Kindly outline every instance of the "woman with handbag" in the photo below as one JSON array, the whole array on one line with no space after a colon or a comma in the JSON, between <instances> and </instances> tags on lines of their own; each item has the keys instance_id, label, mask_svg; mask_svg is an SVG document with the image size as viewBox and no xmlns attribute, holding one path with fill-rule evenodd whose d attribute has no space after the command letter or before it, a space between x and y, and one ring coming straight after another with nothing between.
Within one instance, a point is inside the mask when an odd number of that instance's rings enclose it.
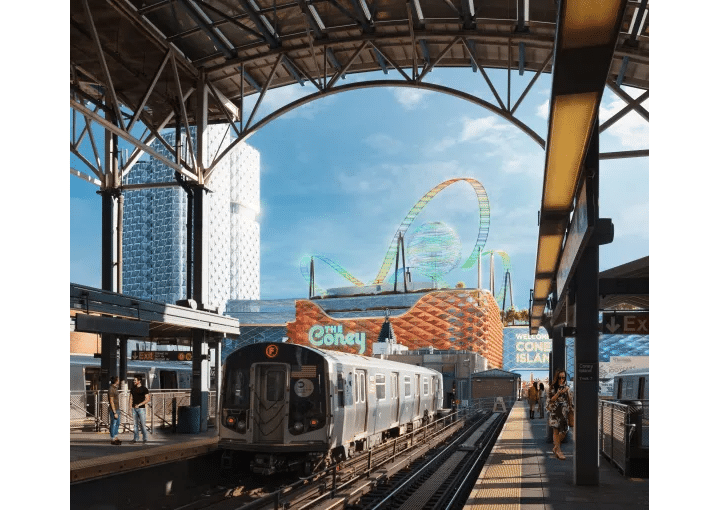
<instances>
[{"instance_id":1,"label":"woman with handbag","mask_svg":"<svg viewBox=\"0 0 720 510\"><path fill-rule=\"evenodd\" d=\"M570 423L572 415L572 396L566 382L566 372L560 369L556 370L548 393L547 410L549 414L549 425L553 430L553 438L554 446L553 451L558 459L565 460L565 457L562 452L560 446L568 431L569 426L575 425Z\"/></svg>"}]
</instances>

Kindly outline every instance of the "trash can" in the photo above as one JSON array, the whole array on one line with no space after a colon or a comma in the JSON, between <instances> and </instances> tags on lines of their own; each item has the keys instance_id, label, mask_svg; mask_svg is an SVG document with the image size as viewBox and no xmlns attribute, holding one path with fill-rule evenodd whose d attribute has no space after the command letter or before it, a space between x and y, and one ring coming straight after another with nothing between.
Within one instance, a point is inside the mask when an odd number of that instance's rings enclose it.
<instances>
[{"instance_id":1,"label":"trash can","mask_svg":"<svg viewBox=\"0 0 720 510\"><path fill-rule=\"evenodd\" d=\"M193 434L198 434L200 431L200 424L201 410L200 406L182 406L178 408L178 414L177 431L178 433Z\"/></svg>"}]
</instances>

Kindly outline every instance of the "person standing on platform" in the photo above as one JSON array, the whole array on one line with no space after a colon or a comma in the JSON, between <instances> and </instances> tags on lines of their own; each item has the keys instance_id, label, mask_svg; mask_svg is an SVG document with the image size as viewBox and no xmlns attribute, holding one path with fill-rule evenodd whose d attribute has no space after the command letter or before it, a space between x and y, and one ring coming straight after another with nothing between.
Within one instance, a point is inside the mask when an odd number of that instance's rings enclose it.
<instances>
[{"instance_id":1,"label":"person standing on platform","mask_svg":"<svg viewBox=\"0 0 720 510\"><path fill-rule=\"evenodd\" d=\"M546 403L546 397L544 385L541 381L538 384L538 403L539 417L544 419L544 411Z\"/></svg>"},{"instance_id":2,"label":"person standing on platform","mask_svg":"<svg viewBox=\"0 0 720 510\"><path fill-rule=\"evenodd\" d=\"M149 391L142 383L140 377L134 377L133 386L130 392L129 403L130 405L131 403L134 422L134 437L131 443L137 443L139 439L139 432L142 431L143 443L147 443L147 436L145 424L145 404L149 403L150 400Z\"/></svg>"},{"instance_id":3,"label":"person standing on platform","mask_svg":"<svg viewBox=\"0 0 720 510\"><path fill-rule=\"evenodd\" d=\"M549 399L547 404L547 408L549 415L549 425L553 430L553 440L554 446L553 451L556 457L561 460L566 460L561 450L561 444L565 437L569 429L568 422L568 414L572 405L572 396L566 382L566 371L557 369L554 375L552 384L549 390Z\"/></svg>"},{"instance_id":4,"label":"person standing on platform","mask_svg":"<svg viewBox=\"0 0 720 510\"><path fill-rule=\"evenodd\" d=\"M528 402L530 411L529 412L531 419L534 419L534 408L537 402L538 398L537 382L533 381L531 385L529 386L528 391Z\"/></svg>"},{"instance_id":5,"label":"person standing on platform","mask_svg":"<svg viewBox=\"0 0 720 510\"><path fill-rule=\"evenodd\" d=\"M118 436L120 412L119 405L119 377L114 375L111 379L111 383L109 391L109 413L110 417L109 421L110 425L109 430L111 440L111 444L120 446L121 442Z\"/></svg>"}]
</instances>

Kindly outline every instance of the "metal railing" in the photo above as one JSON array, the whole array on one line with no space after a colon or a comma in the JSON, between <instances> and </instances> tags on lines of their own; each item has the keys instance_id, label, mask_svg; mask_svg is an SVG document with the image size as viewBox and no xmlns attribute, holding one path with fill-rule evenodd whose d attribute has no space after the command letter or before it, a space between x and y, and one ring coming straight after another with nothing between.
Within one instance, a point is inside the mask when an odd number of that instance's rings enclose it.
<instances>
[{"instance_id":1,"label":"metal railing","mask_svg":"<svg viewBox=\"0 0 720 510\"><path fill-rule=\"evenodd\" d=\"M107 391L91 390L93 391L70 391L70 430L77 429L99 431L109 429L109 404ZM177 416L177 410L181 407L190 405L191 389L181 390L150 390L150 403L146 405L146 425L151 434L157 428L165 428L173 425L173 412ZM133 431L134 421L128 405L129 391L120 391L120 421L119 432ZM209 425L214 425L216 413L216 391L209 391L207 416Z\"/></svg>"},{"instance_id":2,"label":"metal railing","mask_svg":"<svg viewBox=\"0 0 720 510\"><path fill-rule=\"evenodd\" d=\"M599 404L600 430L600 451L625 474L637 473L644 474L649 456L649 400L601 400Z\"/></svg>"}]
</instances>

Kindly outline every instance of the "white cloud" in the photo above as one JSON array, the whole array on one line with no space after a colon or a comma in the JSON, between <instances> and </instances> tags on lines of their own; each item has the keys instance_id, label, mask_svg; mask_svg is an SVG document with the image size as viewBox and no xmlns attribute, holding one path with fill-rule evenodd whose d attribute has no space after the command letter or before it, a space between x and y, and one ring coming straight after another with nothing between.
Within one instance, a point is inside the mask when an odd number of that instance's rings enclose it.
<instances>
[{"instance_id":1,"label":"white cloud","mask_svg":"<svg viewBox=\"0 0 720 510\"><path fill-rule=\"evenodd\" d=\"M536 111L536 115L546 120L549 118L549 99L547 99L541 104L537 107Z\"/></svg>"},{"instance_id":2,"label":"white cloud","mask_svg":"<svg viewBox=\"0 0 720 510\"><path fill-rule=\"evenodd\" d=\"M401 141L386 134L382 133L374 133L364 138L363 142L373 148L388 154L397 154L403 151L404 145Z\"/></svg>"},{"instance_id":3,"label":"white cloud","mask_svg":"<svg viewBox=\"0 0 720 510\"><path fill-rule=\"evenodd\" d=\"M463 119L463 126L460 137L460 141L468 141L478 139L495 144L497 141L507 139L507 135L512 132L511 126L501 120L496 116L489 116L476 119Z\"/></svg>"},{"instance_id":4,"label":"white cloud","mask_svg":"<svg viewBox=\"0 0 720 510\"><path fill-rule=\"evenodd\" d=\"M616 237L631 237L637 239L649 239L649 205L646 201L645 203L635 204L631 206L623 208L618 215L613 217L614 228Z\"/></svg>"},{"instance_id":5,"label":"white cloud","mask_svg":"<svg viewBox=\"0 0 720 510\"><path fill-rule=\"evenodd\" d=\"M627 113L619 120L602 133L616 138L609 143L619 143L625 149L647 149L649 146L649 123L634 111ZM601 124L610 118L625 107L626 103L620 99L615 99L600 105L599 115ZM649 99L642 103L644 107L649 110Z\"/></svg>"},{"instance_id":6,"label":"white cloud","mask_svg":"<svg viewBox=\"0 0 720 510\"><path fill-rule=\"evenodd\" d=\"M415 109L419 106L424 108L425 104L423 100L429 93L429 91L419 89L403 87L392 88L392 92L395 98L405 110L411 110Z\"/></svg>"}]
</instances>

